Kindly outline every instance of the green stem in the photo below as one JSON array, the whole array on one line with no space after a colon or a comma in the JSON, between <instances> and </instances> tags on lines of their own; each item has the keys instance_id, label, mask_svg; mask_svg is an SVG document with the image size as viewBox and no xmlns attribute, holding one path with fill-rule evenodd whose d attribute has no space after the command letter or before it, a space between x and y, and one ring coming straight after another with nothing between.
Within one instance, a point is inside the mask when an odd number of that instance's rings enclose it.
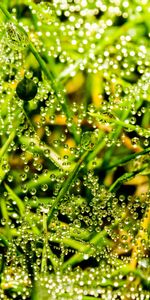
<instances>
[{"instance_id":1,"label":"green stem","mask_svg":"<svg viewBox=\"0 0 150 300\"><path fill-rule=\"evenodd\" d=\"M141 172L146 169L148 165L146 164L144 165L143 166L143 167L137 170L132 172L126 173L121 176L113 183L109 189L110 192L115 192L119 189L122 184L130 179Z\"/></svg>"},{"instance_id":2,"label":"green stem","mask_svg":"<svg viewBox=\"0 0 150 300\"><path fill-rule=\"evenodd\" d=\"M144 137L146 135L150 136L150 131L145 129L146 128L141 128L140 126L129 124L131 123L125 123L127 122L123 121L126 117L128 114L128 113L123 116L123 120L122 120L111 118L108 116L104 114L98 113L88 113L93 116L94 116L100 120L102 120L106 122L118 125L122 128L123 127L132 131L139 133L140 133L141 129ZM120 133L120 130L119 131Z\"/></svg>"},{"instance_id":3,"label":"green stem","mask_svg":"<svg viewBox=\"0 0 150 300\"><path fill-rule=\"evenodd\" d=\"M77 234L71 234L70 232L70 234L72 238L64 238L62 237L61 239L57 238L54 234L54 236L50 235L49 240L56 243L61 243L62 241L64 245L67 246L71 247L72 248L82 252L86 251L88 246L89 246L88 241L90 239L91 234L89 232L85 232L85 234L81 232L81 235L80 232L77 236ZM82 238L82 242L78 241L80 240L75 240L75 238L79 239L81 240ZM84 241L85 238L87 241Z\"/></svg>"},{"instance_id":4,"label":"green stem","mask_svg":"<svg viewBox=\"0 0 150 300\"><path fill-rule=\"evenodd\" d=\"M9 186L5 183L4 184L4 185L6 189L9 194L10 198L11 199L15 201L17 205L21 216L24 217L31 227L34 233L34 234L39 235L40 233L39 229L37 227L34 223L32 219L32 215L31 214L29 215L25 215L25 210L24 203L22 201Z\"/></svg>"},{"instance_id":5,"label":"green stem","mask_svg":"<svg viewBox=\"0 0 150 300\"><path fill-rule=\"evenodd\" d=\"M8 223L9 225L9 217L7 208L5 199L3 198L1 198L1 210L2 216L5 220L5 228L7 237L10 239L11 237L10 229Z\"/></svg>"},{"instance_id":6,"label":"green stem","mask_svg":"<svg viewBox=\"0 0 150 300\"><path fill-rule=\"evenodd\" d=\"M88 151L84 152L83 154L77 163L75 167L71 173L70 174L66 181L63 185L57 197L53 203L49 214L47 220L47 224L49 225L53 216L53 214L55 210L58 206L59 202L63 199L64 196L69 190L73 181L74 181L77 174L78 173L82 163L87 155L88 153Z\"/></svg>"},{"instance_id":7,"label":"green stem","mask_svg":"<svg viewBox=\"0 0 150 300\"><path fill-rule=\"evenodd\" d=\"M73 266L79 263L85 259L84 256L84 254L88 254L89 257L93 254L94 250L91 246L92 244L96 246L97 245L98 245L102 248L110 243L112 247L112 241L111 241L107 238L108 232L107 234L107 230L102 230L101 232L97 233L96 233L94 237L90 239L89 244L90 242L90 247L88 247L86 248L86 252L82 253L77 253L75 254L63 264L62 269L66 269L69 266ZM115 223L110 227L112 228L116 228L116 227L120 221L119 221L116 219ZM125 217L125 214L122 215L122 221Z\"/></svg>"},{"instance_id":8,"label":"green stem","mask_svg":"<svg viewBox=\"0 0 150 300\"><path fill-rule=\"evenodd\" d=\"M103 132L100 132L98 140L98 142L94 148L92 152L90 152L87 158L88 163L89 162L94 159L97 155L103 148L104 147L106 142L105 141L104 139L105 135Z\"/></svg>"},{"instance_id":9,"label":"green stem","mask_svg":"<svg viewBox=\"0 0 150 300\"><path fill-rule=\"evenodd\" d=\"M45 273L47 270L47 259L46 255L47 251L47 227L46 216L44 212L43 215L43 230L44 234L43 249L42 254L41 269L41 273Z\"/></svg>"},{"instance_id":10,"label":"green stem","mask_svg":"<svg viewBox=\"0 0 150 300\"><path fill-rule=\"evenodd\" d=\"M90 245L87 245L83 253L77 253L75 254L69 259L64 263L62 268L65 269L69 266L72 266L84 260L84 255L86 255L87 254L89 258L92 254L93 254L94 250L91 246L92 244L94 245L98 245L99 243L102 248L108 241L106 238L107 233L106 231L102 231L94 236L90 241Z\"/></svg>"},{"instance_id":11,"label":"green stem","mask_svg":"<svg viewBox=\"0 0 150 300\"><path fill-rule=\"evenodd\" d=\"M0 233L0 242L3 243L3 244L7 249L9 245L9 243L5 236Z\"/></svg>"},{"instance_id":12,"label":"green stem","mask_svg":"<svg viewBox=\"0 0 150 300\"><path fill-rule=\"evenodd\" d=\"M52 83L53 88L57 89L56 88L56 87L54 83L54 79L53 76L49 70L48 70L46 65L44 61L40 55L37 51L33 44L30 41L29 44L29 48L32 53L38 62L41 68L45 74L46 76Z\"/></svg>"},{"instance_id":13,"label":"green stem","mask_svg":"<svg viewBox=\"0 0 150 300\"><path fill-rule=\"evenodd\" d=\"M52 147L45 145L42 146L42 148L39 144L40 140L37 138L32 139L33 144L34 142L34 146L33 151L31 145L30 147L29 139L25 137L21 136L23 137L20 137L20 141L21 143L26 145L29 151L33 152L35 151L42 154L48 159L57 167L63 170L71 170L69 169L73 166L67 166L64 164L64 160L60 157L58 153L54 151Z\"/></svg>"},{"instance_id":14,"label":"green stem","mask_svg":"<svg viewBox=\"0 0 150 300\"><path fill-rule=\"evenodd\" d=\"M100 163L100 168L102 169L106 166L108 165L108 161L109 161L112 154L113 150L115 146L114 144L104 155L103 161L101 162ZM98 145L93 152L95 151L95 153L91 154L93 153L89 154L89 155L88 162L89 160L89 159L93 159L95 155L96 155L105 147L106 143L105 139L102 139L100 143ZM115 140L117 139L121 131L122 127L120 125L116 130L115 132L110 132L109 135L109 139L112 140L112 139ZM91 115L96 117L99 116L99 113L88 113ZM125 111L125 112L122 117L124 120L128 114L129 113ZM103 115L101 116L103 116L107 118L107 116Z\"/></svg>"},{"instance_id":15,"label":"green stem","mask_svg":"<svg viewBox=\"0 0 150 300\"><path fill-rule=\"evenodd\" d=\"M10 14L4 5L0 3L0 8L5 16L6 16L6 17L9 21L11 19L11 15Z\"/></svg>"},{"instance_id":16,"label":"green stem","mask_svg":"<svg viewBox=\"0 0 150 300\"><path fill-rule=\"evenodd\" d=\"M144 275L141 270L137 268L136 269L132 269L134 268L129 264L121 267L120 267L114 271L113 271L111 275L111 279L114 280L112 279L120 274L124 276L126 276L131 273L135 275L135 276L140 278L143 283L143 281L148 285L150 285L150 283L148 279Z\"/></svg>"},{"instance_id":17,"label":"green stem","mask_svg":"<svg viewBox=\"0 0 150 300\"><path fill-rule=\"evenodd\" d=\"M24 210L25 211L24 205L22 201L14 192L5 182L4 185L6 189L9 194L10 198L14 200L15 201L17 205L21 216L25 215L24 214Z\"/></svg>"},{"instance_id":18,"label":"green stem","mask_svg":"<svg viewBox=\"0 0 150 300\"><path fill-rule=\"evenodd\" d=\"M109 170L119 166L120 165L121 165L137 157L139 157L146 154L150 152L150 148L147 148L140 152L138 152L128 155L124 158L116 161L115 163L108 165L105 166L105 170Z\"/></svg>"},{"instance_id":19,"label":"green stem","mask_svg":"<svg viewBox=\"0 0 150 300\"><path fill-rule=\"evenodd\" d=\"M22 108L26 119L28 123L28 125L33 129L31 130L35 131L35 126L30 119L28 115L28 113L25 106L26 106L25 104L23 108Z\"/></svg>"},{"instance_id":20,"label":"green stem","mask_svg":"<svg viewBox=\"0 0 150 300\"><path fill-rule=\"evenodd\" d=\"M56 243L61 243L62 241L64 245L68 247L70 247L84 253L86 253L86 252L89 248L90 246L88 242L83 242L82 240L82 242L69 238L62 238L60 239L56 237L52 238L54 237L50 237L50 240Z\"/></svg>"},{"instance_id":21,"label":"green stem","mask_svg":"<svg viewBox=\"0 0 150 300\"><path fill-rule=\"evenodd\" d=\"M53 183L52 182L51 175L53 175L57 177L57 178L61 176L60 173L61 172L58 169L50 171L45 174L42 174L38 176L37 180L33 180L33 178L29 181L26 182L26 186L28 190L32 189L33 188L38 188L46 183L49 184ZM17 186L14 190L17 195L22 193L22 191L21 186ZM50 203L50 200L48 197L49 201Z\"/></svg>"},{"instance_id":22,"label":"green stem","mask_svg":"<svg viewBox=\"0 0 150 300\"><path fill-rule=\"evenodd\" d=\"M47 271L47 257L49 257L55 272L56 272L56 270L58 266L58 259L51 250L49 245L48 244L48 239L47 222L47 217L45 213L43 213L43 235L44 233L43 246L42 256L41 265L41 273L45 273L46 275Z\"/></svg>"},{"instance_id":23,"label":"green stem","mask_svg":"<svg viewBox=\"0 0 150 300\"><path fill-rule=\"evenodd\" d=\"M10 144L13 140L15 136L16 132L16 130L13 130L9 136L9 137L5 143L0 150L0 161L7 150Z\"/></svg>"},{"instance_id":24,"label":"green stem","mask_svg":"<svg viewBox=\"0 0 150 300\"><path fill-rule=\"evenodd\" d=\"M108 116L104 114L98 113L92 113L93 116L98 117L98 119L103 120L109 123L111 123L117 125L115 132L111 132L109 135L110 140L113 140L114 142L110 149L106 152L104 156L102 166L101 164L101 169L106 169L109 164L113 151L115 147L115 143L119 136L123 127L128 129L132 131L135 131L140 134L140 133L142 129L142 132L143 136L150 135L150 132L147 130L143 128L140 128L140 126L136 126L125 122L124 120L128 117L129 111L124 111L123 115L122 116L122 120L111 118Z\"/></svg>"}]
</instances>

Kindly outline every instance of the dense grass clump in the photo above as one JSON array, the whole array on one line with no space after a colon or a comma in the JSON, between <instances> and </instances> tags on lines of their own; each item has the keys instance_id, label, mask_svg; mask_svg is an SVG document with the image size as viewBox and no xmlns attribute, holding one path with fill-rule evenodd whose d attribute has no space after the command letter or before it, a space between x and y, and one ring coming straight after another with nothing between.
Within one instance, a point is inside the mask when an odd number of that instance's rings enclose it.
<instances>
[{"instance_id":1,"label":"dense grass clump","mask_svg":"<svg viewBox=\"0 0 150 300\"><path fill-rule=\"evenodd\" d=\"M49 1L19 0L0 1L0 219L0 299L33 300L92 300L96 299L113 300L150 300L150 176L150 42L150 4L148 0L81 0L57 0Z\"/></svg>"}]
</instances>

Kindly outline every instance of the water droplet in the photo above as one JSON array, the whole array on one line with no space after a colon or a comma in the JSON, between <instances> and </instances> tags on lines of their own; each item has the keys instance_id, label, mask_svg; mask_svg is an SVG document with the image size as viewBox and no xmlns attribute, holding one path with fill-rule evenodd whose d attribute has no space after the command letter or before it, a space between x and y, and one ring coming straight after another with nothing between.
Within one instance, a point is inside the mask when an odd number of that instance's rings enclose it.
<instances>
[{"instance_id":1,"label":"water droplet","mask_svg":"<svg viewBox=\"0 0 150 300\"><path fill-rule=\"evenodd\" d=\"M37 86L34 82L33 80L29 79L25 76L24 79L21 80L18 84L16 88L16 92L19 98L23 100L28 101L32 99L36 96L37 92Z\"/></svg>"}]
</instances>

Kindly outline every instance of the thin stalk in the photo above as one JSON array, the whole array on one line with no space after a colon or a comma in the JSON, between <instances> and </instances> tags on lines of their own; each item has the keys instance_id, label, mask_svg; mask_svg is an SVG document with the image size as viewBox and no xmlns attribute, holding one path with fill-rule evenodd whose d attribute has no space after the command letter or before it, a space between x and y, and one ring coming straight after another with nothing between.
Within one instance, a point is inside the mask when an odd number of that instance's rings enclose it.
<instances>
[{"instance_id":1,"label":"thin stalk","mask_svg":"<svg viewBox=\"0 0 150 300\"><path fill-rule=\"evenodd\" d=\"M9 217L7 209L6 202L4 198L2 198L1 201L1 209L2 217L4 218L5 222L5 228L7 237L10 239L11 236L8 223L9 223Z\"/></svg>"},{"instance_id":2,"label":"thin stalk","mask_svg":"<svg viewBox=\"0 0 150 300\"><path fill-rule=\"evenodd\" d=\"M44 61L41 57L32 43L30 41L29 46L29 48L32 53L37 60L41 68L45 74L47 78L51 81L52 87L56 93L56 97L60 91L61 89L61 93L63 91L63 87L62 87L60 82L56 84L54 80L54 77L50 71L48 70L46 65ZM70 119L72 119L73 115L70 110L69 108L70 106L66 98L66 96L63 92L62 98L63 96L63 101L62 106L67 118ZM79 141L79 138L77 134L76 133L76 127L74 123L72 123L71 129L76 141ZM59 97L57 97L58 99L59 102Z\"/></svg>"},{"instance_id":3,"label":"thin stalk","mask_svg":"<svg viewBox=\"0 0 150 300\"><path fill-rule=\"evenodd\" d=\"M124 266L120 267L111 273L111 279L112 279L120 274L124 275L125 276L129 274L130 273L131 273L140 278L141 279L147 280L146 279L143 273L142 274L142 270L137 268L135 269L134 270L132 266L129 262L127 265L122 265Z\"/></svg>"},{"instance_id":4,"label":"thin stalk","mask_svg":"<svg viewBox=\"0 0 150 300\"><path fill-rule=\"evenodd\" d=\"M127 173L126 173L121 176L113 183L109 189L109 192L116 192L120 187L123 183L127 181L133 177L146 169L148 165L146 163L144 166L139 169L135 171Z\"/></svg>"},{"instance_id":5,"label":"thin stalk","mask_svg":"<svg viewBox=\"0 0 150 300\"><path fill-rule=\"evenodd\" d=\"M74 228L70 228L70 233L71 237L77 239L75 238L82 240L86 240L88 241L91 237L92 233L87 230L83 228L84 229L80 228L79 230L79 227L76 233L76 230Z\"/></svg>"},{"instance_id":6,"label":"thin stalk","mask_svg":"<svg viewBox=\"0 0 150 300\"><path fill-rule=\"evenodd\" d=\"M108 165L106 165L104 169L107 170L109 170L119 166L120 165L121 165L137 157L143 156L144 155L150 152L150 147L146 149L145 149L142 151L138 152L128 155L124 158L116 161L115 163Z\"/></svg>"},{"instance_id":7,"label":"thin stalk","mask_svg":"<svg viewBox=\"0 0 150 300\"><path fill-rule=\"evenodd\" d=\"M77 253L75 254L63 264L62 268L63 270L67 268L69 266L73 266L79 263L85 259L84 256L84 254L88 254L89 258L92 255L94 250L91 247L92 243L94 245L98 245L102 247L106 246L104 245L112 244L112 240L111 242L107 237L108 233L107 234L107 230L102 230L101 232L97 233L96 233L94 237L90 239L89 244L90 242L90 246L87 250L87 252L83 253ZM113 226L111 227L115 229L118 224L118 220L117 219ZM125 217L126 217L126 213L125 213L123 214L122 215L122 222Z\"/></svg>"},{"instance_id":8,"label":"thin stalk","mask_svg":"<svg viewBox=\"0 0 150 300\"><path fill-rule=\"evenodd\" d=\"M31 229L31 232L33 232L33 234L37 236L41 236L41 231L36 225L36 221L34 217L36 216L34 215L33 217L33 215L30 211L29 213L25 211L24 215L23 220L28 223ZM30 232L30 229L29 230Z\"/></svg>"},{"instance_id":9,"label":"thin stalk","mask_svg":"<svg viewBox=\"0 0 150 300\"><path fill-rule=\"evenodd\" d=\"M74 181L77 174L78 173L82 163L86 157L89 151L84 152L83 154L76 164L75 168L73 170L68 177L66 181L63 185L57 197L53 203L49 214L47 220L47 224L49 225L53 216L53 214L55 210L58 206L59 202L62 200L65 195L69 190L73 181Z\"/></svg>"},{"instance_id":10,"label":"thin stalk","mask_svg":"<svg viewBox=\"0 0 150 300\"><path fill-rule=\"evenodd\" d=\"M37 179L35 180L33 180L33 177L31 180L26 182L26 186L28 190L32 189L33 188L38 188L44 184L46 183L48 184L52 184L50 183L52 182L51 175L55 175L57 178L61 176L59 170L53 170L51 171L50 171L45 174L43 174L39 175ZM20 186L17 186L14 190L17 195L23 192L22 191L22 190ZM49 201L50 203L50 200L48 197Z\"/></svg>"},{"instance_id":11,"label":"thin stalk","mask_svg":"<svg viewBox=\"0 0 150 300\"><path fill-rule=\"evenodd\" d=\"M27 147L29 151L33 152L35 151L42 154L48 159L57 167L65 171L66 170L71 170L69 169L73 167L72 166L68 166L64 164L64 160L59 155L52 147L45 145L42 146L42 147L39 145L40 141L38 138L32 138L32 141L34 144L33 150L29 143L29 139L25 137L21 136L20 139L21 143L25 144Z\"/></svg>"},{"instance_id":12,"label":"thin stalk","mask_svg":"<svg viewBox=\"0 0 150 300\"><path fill-rule=\"evenodd\" d=\"M135 243L132 249L131 259L130 262L130 267L133 269L131 270L135 269L138 261L138 257L140 253L144 251L142 243L143 240L148 241L148 228L150 224L150 208L149 206L146 210L146 211L140 225L141 231L140 229L135 239Z\"/></svg>"},{"instance_id":13,"label":"thin stalk","mask_svg":"<svg viewBox=\"0 0 150 300\"><path fill-rule=\"evenodd\" d=\"M47 267L47 256L49 256L51 262L55 272L56 272L56 271L58 264L58 260L56 256L51 250L49 245L48 244L48 239L47 222L47 217L45 213L43 213L43 232L44 236L43 243L42 258L41 263L41 273L47 273L48 270L47 269L48 265Z\"/></svg>"},{"instance_id":14,"label":"thin stalk","mask_svg":"<svg viewBox=\"0 0 150 300\"><path fill-rule=\"evenodd\" d=\"M84 260L84 255L86 255L87 254L89 258L92 254L93 254L94 250L91 246L92 244L94 245L98 245L98 244L102 247L108 243L108 240L106 238L107 232L103 230L103 231L97 234L90 240L90 244L86 246L85 251L82 253L77 253L75 254L63 264L62 268L65 269L69 266L72 266Z\"/></svg>"},{"instance_id":15,"label":"thin stalk","mask_svg":"<svg viewBox=\"0 0 150 300\"><path fill-rule=\"evenodd\" d=\"M93 234L84 228L78 228L76 232L76 229L69 226L69 224L62 222L60 222L60 229L64 228L64 226L67 230L67 233L69 230L70 235L73 239L77 239L79 243L80 240L87 240L87 243ZM49 239L50 240L57 243L58 242L59 244L62 240L63 238L63 241L70 242L70 240L68 237L67 239L63 237L61 237L61 241L58 237L55 236L55 232L54 235L50 234ZM57 228L56 226L56 230L53 226L53 230L57 232ZM81 246L80 243L79 246ZM71 240L72 242L72 239Z\"/></svg>"},{"instance_id":16,"label":"thin stalk","mask_svg":"<svg viewBox=\"0 0 150 300\"><path fill-rule=\"evenodd\" d=\"M43 245L44 243L43 248L42 254L41 269L41 273L46 273L47 271L47 256L46 258L47 254L47 227L46 216L44 212L43 215L43 228L44 238Z\"/></svg>"},{"instance_id":17,"label":"thin stalk","mask_svg":"<svg viewBox=\"0 0 150 300\"><path fill-rule=\"evenodd\" d=\"M54 238L50 236L50 240L56 243L60 243L63 242L63 244L81 252L86 253L87 250L89 249L90 245L88 242L83 242L82 240L82 242L69 238L63 238L63 237L60 239L54 237Z\"/></svg>"},{"instance_id":18,"label":"thin stalk","mask_svg":"<svg viewBox=\"0 0 150 300\"><path fill-rule=\"evenodd\" d=\"M1 209L2 215L6 222L7 225L9 221L8 211L7 210L6 203L4 198L2 198L1 201Z\"/></svg>"},{"instance_id":19,"label":"thin stalk","mask_svg":"<svg viewBox=\"0 0 150 300\"><path fill-rule=\"evenodd\" d=\"M51 72L48 70L46 65L44 61L40 55L37 51L33 44L30 41L29 43L29 48L32 53L38 62L41 68L46 76L51 82L54 89L57 90L55 85L54 82L54 78Z\"/></svg>"},{"instance_id":20,"label":"thin stalk","mask_svg":"<svg viewBox=\"0 0 150 300\"><path fill-rule=\"evenodd\" d=\"M95 147L93 152L89 154L88 158L88 162L92 159L105 147L106 143L105 139L103 139L104 135L102 133L102 138L101 140L96 147ZM112 152L114 148L114 145L112 148L107 151L102 162L100 162L100 167L101 169L108 165L108 161L109 161L112 154ZM117 139L121 131L122 127L119 126L115 132L115 133L110 132L109 135L109 139ZM90 115L95 116L99 116L99 112L98 114L96 113L89 113ZM125 118L126 116L126 112L124 116Z\"/></svg>"},{"instance_id":21,"label":"thin stalk","mask_svg":"<svg viewBox=\"0 0 150 300\"><path fill-rule=\"evenodd\" d=\"M16 130L13 130L9 136L7 140L0 150L0 161L7 150L11 142L13 141L16 134Z\"/></svg>"},{"instance_id":22,"label":"thin stalk","mask_svg":"<svg viewBox=\"0 0 150 300\"><path fill-rule=\"evenodd\" d=\"M10 14L4 5L0 3L0 8L5 16L6 16L7 20L10 20L11 19L11 15Z\"/></svg>"},{"instance_id":23,"label":"thin stalk","mask_svg":"<svg viewBox=\"0 0 150 300\"><path fill-rule=\"evenodd\" d=\"M138 133L142 130L143 136L147 135L150 136L150 131L137 125L133 125L129 123L126 123L124 120L127 116L129 114L125 114L123 117L123 120L116 119L112 118L111 118L108 116L104 114L96 113L88 113L91 115L96 117L100 120L106 121L106 122L118 125L122 127ZM120 130L119 131L120 133Z\"/></svg>"},{"instance_id":24,"label":"thin stalk","mask_svg":"<svg viewBox=\"0 0 150 300\"><path fill-rule=\"evenodd\" d=\"M23 108L22 108L25 116L27 120L28 124L29 124L33 131L35 131L35 125L33 125L32 121L30 119L26 110L25 106L25 104Z\"/></svg>"},{"instance_id":25,"label":"thin stalk","mask_svg":"<svg viewBox=\"0 0 150 300\"><path fill-rule=\"evenodd\" d=\"M104 114L96 113L89 113L92 115L96 117L98 117L98 119L106 121L106 122L114 124L118 126L115 131L115 132L110 133L110 138L111 140L116 141L118 138L122 129L122 128L126 128L132 131L136 131L138 134L142 131L143 136L148 136L150 135L150 131L147 130L143 128L140 128L140 126L136 126L125 122L124 120L128 117L129 111L125 111L122 116L122 120L111 118L108 116ZM115 142L111 147L106 153L104 156L103 162L101 166L102 169L105 169L109 164L109 162L111 158L113 151L115 147Z\"/></svg>"},{"instance_id":26,"label":"thin stalk","mask_svg":"<svg viewBox=\"0 0 150 300\"><path fill-rule=\"evenodd\" d=\"M87 158L88 163L89 162L96 157L98 153L102 150L105 145L106 141L105 143L104 136L106 135L102 132L101 131L98 142L94 148L92 152L90 152Z\"/></svg>"},{"instance_id":27,"label":"thin stalk","mask_svg":"<svg viewBox=\"0 0 150 300\"><path fill-rule=\"evenodd\" d=\"M31 227L34 233L34 234L38 235L41 234L40 230L39 230L35 224L34 225L33 219L31 213L30 215L26 215L25 213L25 209L24 205L22 201L9 186L5 183L4 184L4 185L6 189L9 194L10 198L15 201L17 205L21 216L24 217Z\"/></svg>"},{"instance_id":28,"label":"thin stalk","mask_svg":"<svg viewBox=\"0 0 150 300\"><path fill-rule=\"evenodd\" d=\"M25 211L25 209L24 205L22 201L14 192L5 182L4 185L6 189L9 194L10 198L14 200L15 201L17 205L21 216L23 216Z\"/></svg>"},{"instance_id":29,"label":"thin stalk","mask_svg":"<svg viewBox=\"0 0 150 300\"><path fill-rule=\"evenodd\" d=\"M3 245L7 248L9 246L9 242L6 238L6 236L4 236L4 235L0 233L0 242L4 244Z\"/></svg>"}]
</instances>

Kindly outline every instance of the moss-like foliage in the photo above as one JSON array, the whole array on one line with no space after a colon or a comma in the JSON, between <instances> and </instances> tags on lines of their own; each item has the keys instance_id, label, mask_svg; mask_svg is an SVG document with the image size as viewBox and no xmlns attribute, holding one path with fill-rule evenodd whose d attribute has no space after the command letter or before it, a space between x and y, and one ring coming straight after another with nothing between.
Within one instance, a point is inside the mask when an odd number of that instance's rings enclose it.
<instances>
[{"instance_id":1,"label":"moss-like foliage","mask_svg":"<svg viewBox=\"0 0 150 300\"><path fill-rule=\"evenodd\" d=\"M0 219L0 299L33 300L92 300L96 299L113 300L150 300L150 260L149 256L150 246L149 242L150 234L150 158L150 42L150 4L148 0L81 0L56 0L50 1L18 0L0 1Z\"/></svg>"}]
</instances>

